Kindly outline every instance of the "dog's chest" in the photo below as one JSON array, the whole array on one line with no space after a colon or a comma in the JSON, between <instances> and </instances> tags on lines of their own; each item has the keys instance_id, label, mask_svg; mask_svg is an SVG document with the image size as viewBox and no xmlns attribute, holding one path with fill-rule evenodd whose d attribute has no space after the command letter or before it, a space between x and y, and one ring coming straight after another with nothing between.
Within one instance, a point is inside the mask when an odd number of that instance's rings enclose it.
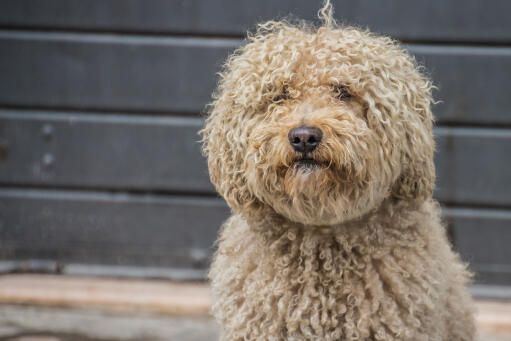
<instances>
[{"instance_id":1,"label":"dog's chest","mask_svg":"<svg viewBox=\"0 0 511 341\"><path fill-rule=\"evenodd\" d=\"M257 243L240 249L238 256L229 255L231 266L237 269L229 292L225 292L227 298L235 297L234 315L245 322L266 327L288 339L302 340L304 335L311 335L322 340L336 340L353 338L362 336L368 338L378 335L384 339L393 339L392 335L417 334L417 327L410 330L410 326L418 326L421 316L429 315L434 310L436 298L428 294L437 290L426 283L433 283L431 272L424 271L424 259L399 247L389 248L376 248L370 244L349 240L345 237L331 238L297 235L287 237L265 246ZM429 295L430 300L423 300ZM420 334L415 338L420 341Z\"/></svg>"}]
</instances>

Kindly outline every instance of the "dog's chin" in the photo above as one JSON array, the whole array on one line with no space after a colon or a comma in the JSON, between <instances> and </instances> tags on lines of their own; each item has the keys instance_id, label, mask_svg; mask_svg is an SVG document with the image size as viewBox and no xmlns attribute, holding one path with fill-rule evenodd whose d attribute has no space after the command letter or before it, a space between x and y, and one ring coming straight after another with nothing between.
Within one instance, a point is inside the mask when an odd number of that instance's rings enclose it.
<instances>
[{"instance_id":1,"label":"dog's chin","mask_svg":"<svg viewBox=\"0 0 511 341\"><path fill-rule=\"evenodd\" d=\"M338 206L336 210L331 207L319 207L311 209L310 205L305 205L303 206L295 204L295 205L272 207L275 211L290 221L306 226L313 227L334 227L358 218L361 214L357 212L352 212L351 209L347 207L343 208ZM339 201L338 204L342 204Z\"/></svg>"},{"instance_id":2,"label":"dog's chin","mask_svg":"<svg viewBox=\"0 0 511 341\"><path fill-rule=\"evenodd\" d=\"M374 208L373 204L360 207L339 198L328 203L325 202L321 203L307 203L301 202L302 198L295 197L292 204L272 206L274 210L289 220L306 226L327 227L333 227L360 219L367 214Z\"/></svg>"},{"instance_id":3,"label":"dog's chin","mask_svg":"<svg viewBox=\"0 0 511 341\"><path fill-rule=\"evenodd\" d=\"M373 208L375 203L371 199L368 191L354 191L353 188L362 188L363 180L356 179L346 167L338 166L334 163L316 158L296 158L288 168L282 179L282 197L275 194L279 192L272 192L266 197L275 210L292 221L306 225L319 226L337 225L359 218Z\"/></svg>"}]
</instances>

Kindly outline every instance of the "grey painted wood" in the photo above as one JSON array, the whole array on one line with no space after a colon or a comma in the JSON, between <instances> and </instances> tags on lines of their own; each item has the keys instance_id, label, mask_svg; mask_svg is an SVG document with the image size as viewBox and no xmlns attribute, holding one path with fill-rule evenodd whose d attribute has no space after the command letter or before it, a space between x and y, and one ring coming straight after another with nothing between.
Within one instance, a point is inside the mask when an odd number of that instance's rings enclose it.
<instances>
[{"instance_id":1,"label":"grey painted wood","mask_svg":"<svg viewBox=\"0 0 511 341\"><path fill-rule=\"evenodd\" d=\"M115 31L123 31L229 35L242 35L246 30L253 29L257 22L290 14L310 20L316 18L316 13L320 6L320 1L296 0L270 1L234 0L198 0L176 1L154 0L91 0L87 1L73 0L3 0L0 4L0 25L18 27ZM511 10L511 4L505 0L467 0L445 1L441 0L414 2L403 0L390 0L383 2L377 2L370 0L339 0L334 2L337 18L346 23L369 27L373 30L409 40L420 40L504 42L511 42L511 24L507 15Z\"/></svg>"},{"instance_id":2,"label":"grey painted wood","mask_svg":"<svg viewBox=\"0 0 511 341\"><path fill-rule=\"evenodd\" d=\"M0 189L0 262L35 259L58 263L65 270L67 265L71 264L69 270L85 273L106 269L113 265L133 267L126 271L110 269L126 275L137 272L136 266L150 266L148 272L153 276L169 274L162 267L202 270L207 267L218 228L228 215L228 209L221 199L192 197L113 194L94 192ZM511 211L499 210L454 208L444 208L445 220L449 225L456 241L455 248L477 274L477 283L507 283L511 277L511 252L507 246L511 237ZM79 268L74 263L92 265ZM103 264L106 268L94 268L95 264ZM186 277L186 273L181 273L181 278ZM192 272L197 277L198 271Z\"/></svg>"},{"instance_id":3,"label":"grey painted wood","mask_svg":"<svg viewBox=\"0 0 511 341\"><path fill-rule=\"evenodd\" d=\"M438 86L438 91L434 91L435 100L440 101L434 108L434 113L439 123L464 124L507 125L511 124L511 98L506 84L511 76L511 48L505 47L486 47L426 46L412 45L409 49L426 68L426 72L431 75L434 85Z\"/></svg>"},{"instance_id":4,"label":"grey painted wood","mask_svg":"<svg viewBox=\"0 0 511 341\"><path fill-rule=\"evenodd\" d=\"M58 113L0 110L0 137L5 143L8 149L7 157L0 165L0 183L15 185L87 187L91 188L155 191L204 192L214 193L214 189L210 182L205 161L201 155L198 131L204 123L200 118L115 115L97 114Z\"/></svg>"},{"instance_id":5,"label":"grey painted wood","mask_svg":"<svg viewBox=\"0 0 511 341\"><path fill-rule=\"evenodd\" d=\"M0 183L12 186L49 186L119 190L191 192L213 194L214 190L210 183L205 162L201 155L198 131L202 125L202 120L198 118L157 117L153 116L62 113L0 110L0 139L4 140L9 149L7 157L0 165ZM437 178L436 198L451 204L493 205L510 207L511 201L511 183L508 179L511 159L511 129L455 128L440 127L435 130L438 151L436 156Z\"/></svg>"},{"instance_id":6,"label":"grey painted wood","mask_svg":"<svg viewBox=\"0 0 511 341\"><path fill-rule=\"evenodd\" d=\"M212 198L116 194L92 192L23 190L13 189L0 189L0 260L37 259L55 260L65 263L77 263L115 265L163 266L181 268L203 268L207 266L218 228L229 212L221 199Z\"/></svg>"},{"instance_id":7,"label":"grey painted wood","mask_svg":"<svg viewBox=\"0 0 511 341\"><path fill-rule=\"evenodd\" d=\"M256 22L291 14L314 21L320 3L312 1L193 0L181 1L150 0L0 0L0 109L0 153L0 272L5 264L15 265L32 258L37 266L49 264L55 269L66 263L68 273L139 273L143 276L202 276L218 226L229 212L222 200L215 198L199 148L197 131L203 123L197 115L209 101L216 80L214 75L228 54L241 43L245 30L254 30ZM434 196L451 206L445 210L456 248L477 273L477 283L511 284L511 254L507 247L511 238L511 183L509 179L511 164L511 98L507 87L511 73L511 2L504 0L436 0L420 2L389 0L381 3L370 0L336 0L336 17L349 24L354 24L405 40L408 48L426 68L439 88L434 97L442 102L433 108L441 127L436 129L438 186ZM6 109L23 106L32 110Z\"/></svg>"},{"instance_id":8,"label":"grey painted wood","mask_svg":"<svg viewBox=\"0 0 511 341\"><path fill-rule=\"evenodd\" d=\"M441 200L448 203L458 203L474 205L493 205L509 207L511 203L511 184L509 180L511 165L511 129L459 128L452 128L442 127L436 129L438 151L436 160L437 174L437 185L436 196Z\"/></svg>"},{"instance_id":9,"label":"grey painted wood","mask_svg":"<svg viewBox=\"0 0 511 341\"><path fill-rule=\"evenodd\" d=\"M84 108L100 110L113 110L159 112L198 113L210 100L215 82L215 73L225 58L242 41L225 39L181 38L164 38L89 34L0 32L0 75L0 106L19 106L65 108ZM504 85L511 74L511 48L498 48L409 45L409 49L431 70L435 83L441 88L435 97L443 102L434 109L439 122L481 124L511 124L511 99Z\"/></svg>"},{"instance_id":10,"label":"grey painted wood","mask_svg":"<svg viewBox=\"0 0 511 341\"><path fill-rule=\"evenodd\" d=\"M476 209L458 208L446 208L444 213L451 229L455 242L455 248L461 255L464 261L469 262L469 268L476 272L476 280L481 283L502 284L509 284L511 280L511 250L508 243L511 239L511 211L507 210Z\"/></svg>"},{"instance_id":11,"label":"grey painted wood","mask_svg":"<svg viewBox=\"0 0 511 341\"><path fill-rule=\"evenodd\" d=\"M114 110L149 111L169 111L181 113L200 111L210 99L210 95L215 83L215 72L226 57L232 47L239 44L238 40L188 38L145 38L133 36L27 33L23 32L0 32L0 72L3 76L0 81L0 105L11 105L84 108Z\"/></svg>"}]
</instances>

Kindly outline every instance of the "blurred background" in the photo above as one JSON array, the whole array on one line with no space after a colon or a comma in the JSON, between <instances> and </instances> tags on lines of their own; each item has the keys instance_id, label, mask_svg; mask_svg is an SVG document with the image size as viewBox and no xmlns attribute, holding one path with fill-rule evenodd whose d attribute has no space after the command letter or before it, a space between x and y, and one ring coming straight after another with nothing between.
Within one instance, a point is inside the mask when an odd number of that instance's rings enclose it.
<instances>
[{"instance_id":1,"label":"blurred background","mask_svg":"<svg viewBox=\"0 0 511 341\"><path fill-rule=\"evenodd\" d=\"M197 132L204 125L202 113L216 82L216 73L229 53L242 44L246 31L255 29L257 22L289 15L315 21L321 1L293 0L0 0L0 273L22 272L157 279L204 280L218 228L230 211L210 183ZM437 189L434 195L442 204L453 245L476 274L472 291L476 297L511 298L511 35L511 2L503 0L434 0L417 2L404 0L333 0L338 21L398 38L425 68L439 89L435 92L436 140Z\"/></svg>"}]
</instances>

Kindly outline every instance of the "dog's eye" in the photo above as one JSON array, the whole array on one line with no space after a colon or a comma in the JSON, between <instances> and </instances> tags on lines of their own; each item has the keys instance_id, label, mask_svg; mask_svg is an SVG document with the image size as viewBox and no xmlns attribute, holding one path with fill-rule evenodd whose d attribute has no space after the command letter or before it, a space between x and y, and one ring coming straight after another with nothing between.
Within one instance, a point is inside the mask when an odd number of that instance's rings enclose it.
<instances>
[{"instance_id":1,"label":"dog's eye","mask_svg":"<svg viewBox=\"0 0 511 341\"><path fill-rule=\"evenodd\" d=\"M277 104L281 104L284 101L290 99L290 95L287 87L283 87L283 88L280 94L277 95L272 98L272 101Z\"/></svg>"},{"instance_id":2,"label":"dog's eye","mask_svg":"<svg viewBox=\"0 0 511 341\"><path fill-rule=\"evenodd\" d=\"M352 96L346 86L335 86L334 89L335 97L341 100L347 99L352 97Z\"/></svg>"}]
</instances>

